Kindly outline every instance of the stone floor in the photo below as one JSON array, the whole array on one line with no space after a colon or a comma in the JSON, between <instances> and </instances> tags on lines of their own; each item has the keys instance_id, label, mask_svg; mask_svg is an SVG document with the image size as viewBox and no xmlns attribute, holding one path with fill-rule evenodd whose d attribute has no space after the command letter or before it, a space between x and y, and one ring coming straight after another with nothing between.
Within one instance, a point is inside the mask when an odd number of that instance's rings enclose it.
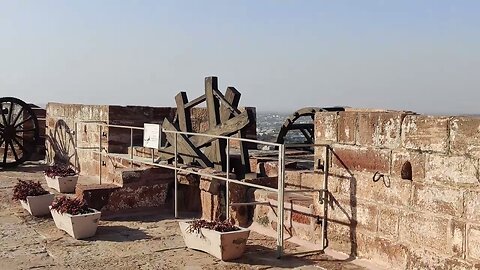
<instances>
[{"instance_id":1,"label":"stone floor","mask_svg":"<svg viewBox=\"0 0 480 270\"><path fill-rule=\"evenodd\" d=\"M230 262L223 262L205 253L187 249L184 245L177 221L164 214L145 214L133 216L119 216L114 219L101 221L96 236L85 240L75 240L62 231L56 228L51 217L35 218L22 209L19 203L11 200L12 189L17 179L44 181L42 167L37 164L31 164L11 171L0 171L0 269L163 269L292 269L367 269L356 261L352 262L317 253L306 255L286 256L280 260L275 258L275 239L254 232L250 235L246 252L241 259ZM291 254L308 251L304 247L286 242L286 253Z\"/></svg>"}]
</instances>

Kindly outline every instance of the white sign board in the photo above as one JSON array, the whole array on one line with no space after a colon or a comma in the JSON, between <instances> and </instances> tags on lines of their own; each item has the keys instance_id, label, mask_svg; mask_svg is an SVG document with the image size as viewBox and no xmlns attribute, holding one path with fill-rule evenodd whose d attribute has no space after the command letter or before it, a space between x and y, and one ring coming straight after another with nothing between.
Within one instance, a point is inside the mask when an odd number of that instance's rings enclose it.
<instances>
[{"instance_id":1,"label":"white sign board","mask_svg":"<svg viewBox=\"0 0 480 270\"><path fill-rule=\"evenodd\" d=\"M144 123L144 129L143 146L147 148L150 148L159 149L161 145L161 137L160 139L161 133L161 126L158 124L150 124Z\"/></svg>"}]
</instances>

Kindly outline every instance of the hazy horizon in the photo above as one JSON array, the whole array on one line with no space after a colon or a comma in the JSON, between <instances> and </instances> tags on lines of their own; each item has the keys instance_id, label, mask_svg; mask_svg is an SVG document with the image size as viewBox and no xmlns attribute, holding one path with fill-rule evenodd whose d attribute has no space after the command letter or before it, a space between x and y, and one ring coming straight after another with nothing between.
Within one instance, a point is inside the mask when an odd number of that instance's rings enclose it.
<instances>
[{"instance_id":1,"label":"hazy horizon","mask_svg":"<svg viewBox=\"0 0 480 270\"><path fill-rule=\"evenodd\" d=\"M234 86L242 93L241 106L254 106L259 111L292 112L302 107L313 106L320 107L343 106L415 111L420 113L453 114L479 114L480 80L478 73L480 61L480 2L476 1L282 1L94 1L0 1L0 96L16 96L28 102L44 104L48 102L158 106L174 106L174 96L180 91L186 91L190 100L202 94L204 77L218 75L220 90L224 91L227 86Z\"/></svg>"}]
</instances>

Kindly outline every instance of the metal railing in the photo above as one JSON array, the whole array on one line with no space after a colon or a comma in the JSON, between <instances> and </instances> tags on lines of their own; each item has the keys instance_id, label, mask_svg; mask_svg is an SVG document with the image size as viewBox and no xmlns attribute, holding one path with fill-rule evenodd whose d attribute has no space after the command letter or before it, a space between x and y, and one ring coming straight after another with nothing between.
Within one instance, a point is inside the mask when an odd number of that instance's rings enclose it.
<instances>
[{"instance_id":1,"label":"metal railing","mask_svg":"<svg viewBox=\"0 0 480 270\"><path fill-rule=\"evenodd\" d=\"M174 170L174 212L175 218L179 218L178 209L178 172L185 172L223 181L225 182L226 192L226 217L230 218L230 200L229 196L230 184L232 183L277 193L278 210L277 213L277 257L279 258L283 255L284 247L284 215L285 193L297 193L320 192L320 200L324 207L324 214L322 218L322 236L321 234L322 251L326 246L326 225L327 221L326 214L327 208L328 188L327 181L328 173L324 173L324 181L322 189L285 189L285 149L288 145L243 138L214 135L190 132L176 131L162 129L162 133L169 133L174 134L174 158L173 165L154 162L154 153L152 150L152 162L139 159L135 159L133 145L133 130L145 130L141 127L108 124L103 121L78 121L78 123L89 124L95 124L99 126L99 140L98 151L95 151L96 147L78 147L77 122L75 122L75 144L77 150L86 150L99 154L99 182L102 183L102 156L119 156L104 150L102 145L103 127L130 129L130 154L129 158L121 157L122 159L130 161L133 167L134 162L152 166L170 169ZM242 181L230 178L230 146L232 141L247 142L262 145L268 145L273 146L278 149L278 177L277 188L260 185ZM186 169L179 167L178 159L179 155L178 148L178 134L182 135L201 136L226 140L226 177ZM250 202L248 203L235 203L235 205L245 205L266 204L271 205L267 202ZM328 144L314 144L313 146L323 146L326 150L326 157L328 157L330 148ZM328 164L326 168L325 172L328 172Z\"/></svg>"}]
</instances>

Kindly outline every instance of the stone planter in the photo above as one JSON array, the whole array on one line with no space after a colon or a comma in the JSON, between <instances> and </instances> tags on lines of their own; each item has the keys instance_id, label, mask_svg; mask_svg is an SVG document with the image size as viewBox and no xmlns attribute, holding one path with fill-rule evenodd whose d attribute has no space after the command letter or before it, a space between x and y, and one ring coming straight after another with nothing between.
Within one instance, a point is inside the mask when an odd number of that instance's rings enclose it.
<instances>
[{"instance_id":1,"label":"stone planter","mask_svg":"<svg viewBox=\"0 0 480 270\"><path fill-rule=\"evenodd\" d=\"M189 223L187 222L180 221L179 224L186 246L189 248L206 252L224 261L231 260L241 257L245 250L247 240L249 236L250 230L242 228L238 231L226 232L219 232L208 229L201 229L201 233L191 233L188 231Z\"/></svg>"},{"instance_id":2,"label":"stone planter","mask_svg":"<svg viewBox=\"0 0 480 270\"><path fill-rule=\"evenodd\" d=\"M98 210L92 209L94 212L86 214L76 215L72 215L65 213L62 214L55 210L50 207L50 211L54 220L56 226L60 229L65 231L71 236L76 239L82 239L91 237L95 235L98 225L101 214Z\"/></svg>"},{"instance_id":3,"label":"stone planter","mask_svg":"<svg viewBox=\"0 0 480 270\"><path fill-rule=\"evenodd\" d=\"M49 177L45 175L48 187L52 188L62 193L73 193L75 192L75 188L78 180L78 175L73 176L61 177L56 176L54 177Z\"/></svg>"},{"instance_id":4,"label":"stone planter","mask_svg":"<svg viewBox=\"0 0 480 270\"><path fill-rule=\"evenodd\" d=\"M54 194L44 194L46 195L34 196L27 196L26 200L20 200L22 207L26 209L31 215L36 216L41 216L48 215L50 212L49 207L52 202L54 199Z\"/></svg>"}]
</instances>

